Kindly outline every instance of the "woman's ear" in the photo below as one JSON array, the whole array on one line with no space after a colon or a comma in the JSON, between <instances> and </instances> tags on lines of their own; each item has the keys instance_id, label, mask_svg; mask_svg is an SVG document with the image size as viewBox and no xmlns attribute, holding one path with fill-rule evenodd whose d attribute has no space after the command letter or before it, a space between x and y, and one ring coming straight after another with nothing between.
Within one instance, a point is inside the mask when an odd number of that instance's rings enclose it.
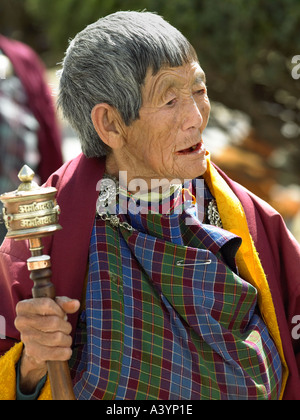
<instances>
[{"instance_id":1,"label":"woman's ear","mask_svg":"<svg viewBox=\"0 0 300 420\"><path fill-rule=\"evenodd\" d=\"M124 139L123 134L122 125L120 121L120 117L114 108L110 105L106 103L99 103L92 109L91 116L94 127L99 136L104 143L112 149L117 149L123 146Z\"/></svg>"}]
</instances>

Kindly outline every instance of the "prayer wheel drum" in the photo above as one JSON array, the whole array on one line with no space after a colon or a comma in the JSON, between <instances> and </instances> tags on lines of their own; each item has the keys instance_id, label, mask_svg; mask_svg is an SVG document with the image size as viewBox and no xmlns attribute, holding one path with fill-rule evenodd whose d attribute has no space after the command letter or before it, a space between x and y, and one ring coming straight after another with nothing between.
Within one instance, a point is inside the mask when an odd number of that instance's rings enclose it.
<instances>
[{"instance_id":1,"label":"prayer wheel drum","mask_svg":"<svg viewBox=\"0 0 300 420\"><path fill-rule=\"evenodd\" d=\"M57 191L54 187L43 188L39 187L33 180L35 174L26 164L21 170L18 176L21 182L19 188L15 191L9 193L3 194L0 198L4 205L3 212L3 218L8 232L6 236L16 240L22 240L40 238L51 235L56 231L62 229L58 223L58 219L60 211L59 207L56 202L55 197Z\"/></svg>"}]
</instances>

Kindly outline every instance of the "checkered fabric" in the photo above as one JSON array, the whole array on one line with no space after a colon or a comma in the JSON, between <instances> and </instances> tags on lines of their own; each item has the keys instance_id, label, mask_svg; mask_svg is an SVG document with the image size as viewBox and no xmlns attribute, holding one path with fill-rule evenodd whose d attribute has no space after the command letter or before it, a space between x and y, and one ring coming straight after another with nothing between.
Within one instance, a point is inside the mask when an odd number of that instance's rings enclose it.
<instances>
[{"instance_id":1,"label":"checkered fabric","mask_svg":"<svg viewBox=\"0 0 300 420\"><path fill-rule=\"evenodd\" d=\"M121 219L130 223L136 230L132 232L111 227L107 222L96 220L91 240L89 281L87 291L86 310L82 315L81 322L87 325L84 340L79 330L76 338L77 360L73 367L74 389L77 399L114 399L125 400L144 399L167 400L277 399L280 393L281 379L281 362L277 351L257 308L257 291L225 263L223 249L236 249L239 239L232 234L221 229L201 223L189 225L186 220L191 217L188 211L178 214L163 215L155 214L120 215Z\"/></svg>"}]
</instances>

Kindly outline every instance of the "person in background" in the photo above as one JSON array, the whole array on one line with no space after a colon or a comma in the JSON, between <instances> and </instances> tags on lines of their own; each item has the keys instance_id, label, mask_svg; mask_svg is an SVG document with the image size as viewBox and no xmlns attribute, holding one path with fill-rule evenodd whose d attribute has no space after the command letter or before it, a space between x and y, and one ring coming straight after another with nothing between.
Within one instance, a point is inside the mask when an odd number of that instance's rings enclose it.
<instances>
[{"instance_id":1,"label":"person in background","mask_svg":"<svg viewBox=\"0 0 300 420\"><path fill-rule=\"evenodd\" d=\"M28 46L23 43L9 39L0 34L0 194L13 190L19 185L18 172L25 163L32 168L39 178L40 183L44 183L51 174L63 164L60 131L56 119L54 104L51 94L45 79L45 69L37 54ZM6 233L4 224L0 222L0 245ZM0 204L0 216L2 213L2 204Z\"/></svg>"}]
</instances>

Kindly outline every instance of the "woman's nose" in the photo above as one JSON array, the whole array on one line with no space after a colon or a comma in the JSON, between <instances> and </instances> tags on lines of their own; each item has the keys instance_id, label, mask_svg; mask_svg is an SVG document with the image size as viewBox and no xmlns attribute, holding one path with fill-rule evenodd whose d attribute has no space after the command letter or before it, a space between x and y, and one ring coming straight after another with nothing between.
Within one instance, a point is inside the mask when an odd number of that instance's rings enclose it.
<instances>
[{"instance_id":1,"label":"woman's nose","mask_svg":"<svg viewBox=\"0 0 300 420\"><path fill-rule=\"evenodd\" d=\"M182 127L183 131L193 128L199 129L202 126L203 122L203 117L201 112L196 102L193 97L186 101L184 108L184 117Z\"/></svg>"}]
</instances>

